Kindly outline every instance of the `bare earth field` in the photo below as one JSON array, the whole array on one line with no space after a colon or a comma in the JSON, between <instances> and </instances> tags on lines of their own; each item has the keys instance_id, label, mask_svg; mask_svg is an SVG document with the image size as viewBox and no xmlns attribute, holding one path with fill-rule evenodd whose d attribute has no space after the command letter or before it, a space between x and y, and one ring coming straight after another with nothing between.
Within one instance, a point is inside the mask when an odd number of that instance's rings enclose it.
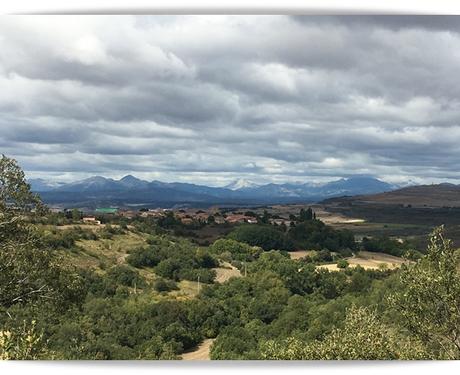
<instances>
[{"instance_id":1,"label":"bare earth field","mask_svg":"<svg viewBox=\"0 0 460 375\"><path fill-rule=\"evenodd\" d=\"M348 217L343 215L339 213L326 211L323 206L317 205L312 206L315 212L316 217L328 225L341 224L349 224L364 223L365 221L364 219L360 218Z\"/></svg>"},{"instance_id":2,"label":"bare earth field","mask_svg":"<svg viewBox=\"0 0 460 375\"><path fill-rule=\"evenodd\" d=\"M214 340L215 339L206 339L193 351L182 354L182 359L185 360L210 360L210 348Z\"/></svg>"},{"instance_id":3,"label":"bare earth field","mask_svg":"<svg viewBox=\"0 0 460 375\"><path fill-rule=\"evenodd\" d=\"M359 265L366 269L379 269L383 263L388 269L392 269L399 268L403 264L409 262L402 258L382 253L377 253L362 251L356 255L352 257L346 258L351 268ZM337 271L341 269L335 264L319 265L318 268L323 268L327 269L331 271Z\"/></svg>"},{"instance_id":4,"label":"bare earth field","mask_svg":"<svg viewBox=\"0 0 460 375\"><path fill-rule=\"evenodd\" d=\"M299 250L301 251L296 251L288 252L291 259L296 260L300 259L308 255L310 255L314 252L310 250Z\"/></svg>"}]
</instances>

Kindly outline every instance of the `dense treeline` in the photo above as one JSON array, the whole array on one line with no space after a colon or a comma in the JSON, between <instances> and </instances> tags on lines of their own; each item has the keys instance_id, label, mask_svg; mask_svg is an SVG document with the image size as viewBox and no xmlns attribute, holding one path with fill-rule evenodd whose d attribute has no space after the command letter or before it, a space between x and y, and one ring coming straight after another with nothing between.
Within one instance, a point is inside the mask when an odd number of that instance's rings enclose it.
<instances>
[{"instance_id":1,"label":"dense treeline","mask_svg":"<svg viewBox=\"0 0 460 375\"><path fill-rule=\"evenodd\" d=\"M228 238L254 246L258 246L265 250L270 250L275 249L289 251L301 249L316 250L327 250L335 252L339 252L347 255L351 255L351 251L357 247L354 238L353 233L347 230L335 230L319 220L312 219L310 220L305 220L294 225L285 232L279 227L264 225L245 224L234 229L228 236Z\"/></svg>"}]
</instances>

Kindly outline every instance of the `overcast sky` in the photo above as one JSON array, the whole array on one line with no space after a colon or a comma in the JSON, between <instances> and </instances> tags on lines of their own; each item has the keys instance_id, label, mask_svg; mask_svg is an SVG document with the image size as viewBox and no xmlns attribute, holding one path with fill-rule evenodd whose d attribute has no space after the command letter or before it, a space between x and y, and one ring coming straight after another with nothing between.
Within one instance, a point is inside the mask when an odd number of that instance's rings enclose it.
<instances>
[{"instance_id":1,"label":"overcast sky","mask_svg":"<svg viewBox=\"0 0 460 375\"><path fill-rule=\"evenodd\" d=\"M151 180L195 182L218 186L240 177L258 182L324 181L356 174L370 174L390 182L419 182L460 181L460 17L361 16L341 17L230 16L79 17L61 16L2 17L0 24L0 152L16 158L29 176L68 181L98 175L118 178L128 174Z\"/></svg>"}]
</instances>

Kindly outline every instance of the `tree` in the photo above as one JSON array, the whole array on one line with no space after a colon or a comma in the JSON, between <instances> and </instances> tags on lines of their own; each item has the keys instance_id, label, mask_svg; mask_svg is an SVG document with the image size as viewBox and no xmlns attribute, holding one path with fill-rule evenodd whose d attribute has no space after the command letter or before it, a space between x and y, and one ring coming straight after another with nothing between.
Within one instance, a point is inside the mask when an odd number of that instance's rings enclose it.
<instances>
[{"instance_id":1,"label":"tree","mask_svg":"<svg viewBox=\"0 0 460 375\"><path fill-rule=\"evenodd\" d=\"M81 286L80 280L72 268L61 265L57 255L52 251L45 247L40 235L36 228L31 224L29 219L31 215L40 215L46 211L38 196L30 192L30 186L26 183L24 174L16 161L3 155L0 161L0 306L7 308L15 304L41 301L42 302L56 302L56 307L65 308L65 302L75 302L80 300Z\"/></svg>"},{"instance_id":2,"label":"tree","mask_svg":"<svg viewBox=\"0 0 460 375\"><path fill-rule=\"evenodd\" d=\"M262 251L262 249L258 247L248 245L248 244L230 239L221 238L215 241L209 248L212 253L220 256L224 253L230 253L233 260L246 261L251 261L259 257Z\"/></svg>"},{"instance_id":3,"label":"tree","mask_svg":"<svg viewBox=\"0 0 460 375\"><path fill-rule=\"evenodd\" d=\"M460 259L459 252L454 250L450 240L444 239L444 227L438 227L432 233L428 248L428 254L416 263L405 267L401 272L400 279L402 288L390 297L391 304L399 313L402 318L402 324L410 333L418 338L430 348L438 358L460 359L460 278L459 267Z\"/></svg>"},{"instance_id":4,"label":"tree","mask_svg":"<svg viewBox=\"0 0 460 375\"><path fill-rule=\"evenodd\" d=\"M73 304L81 304L85 293L82 280L73 267L67 266L58 256L55 250L49 248L41 233L32 223L32 217L41 215L47 211L36 194L31 193L23 172L15 160L2 156L0 163L0 312L5 314L0 315L2 326L0 330L0 357L7 359L34 359L44 355L50 357L50 353L46 354L46 346L41 333L35 327L35 314L40 315L40 311L46 311L46 318L50 319L54 312L60 313ZM21 316L25 317L21 323Z\"/></svg>"},{"instance_id":5,"label":"tree","mask_svg":"<svg viewBox=\"0 0 460 375\"><path fill-rule=\"evenodd\" d=\"M266 224L270 223L269 222L270 216L267 211L268 210L264 210L262 217L260 219L261 223Z\"/></svg>"},{"instance_id":6,"label":"tree","mask_svg":"<svg viewBox=\"0 0 460 375\"><path fill-rule=\"evenodd\" d=\"M26 360L32 360L49 358L53 356L53 353L46 349L44 340L43 339L43 334L38 332L36 328L36 321L33 321L29 324L25 323L16 331L4 330L0 330L0 360L15 360L19 359Z\"/></svg>"},{"instance_id":7,"label":"tree","mask_svg":"<svg viewBox=\"0 0 460 375\"><path fill-rule=\"evenodd\" d=\"M343 328L334 328L322 341L318 340L308 343L294 337L283 340L264 342L261 346L261 359L296 360L378 360L401 359L426 359L427 355L423 347L417 342L393 332L379 320L376 314L367 308L354 306L348 309Z\"/></svg>"},{"instance_id":8,"label":"tree","mask_svg":"<svg viewBox=\"0 0 460 375\"><path fill-rule=\"evenodd\" d=\"M347 268L349 265L348 261L344 259L341 259L337 261L337 267L340 268Z\"/></svg>"},{"instance_id":9,"label":"tree","mask_svg":"<svg viewBox=\"0 0 460 375\"><path fill-rule=\"evenodd\" d=\"M303 222L308 221L313 219L313 212L310 206L307 210L303 209L303 207L300 211L299 216L299 221Z\"/></svg>"},{"instance_id":10,"label":"tree","mask_svg":"<svg viewBox=\"0 0 460 375\"><path fill-rule=\"evenodd\" d=\"M72 216L72 220L77 221L79 221L81 218L81 214L79 210L75 208L71 211Z\"/></svg>"}]
</instances>

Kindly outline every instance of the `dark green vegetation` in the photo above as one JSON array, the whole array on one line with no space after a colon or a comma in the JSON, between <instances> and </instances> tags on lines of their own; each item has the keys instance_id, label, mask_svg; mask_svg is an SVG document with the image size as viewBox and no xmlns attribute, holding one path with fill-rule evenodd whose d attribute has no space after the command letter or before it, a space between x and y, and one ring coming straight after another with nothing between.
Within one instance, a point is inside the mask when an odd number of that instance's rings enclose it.
<instances>
[{"instance_id":1,"label":"dark green vegetation","mask_svg":"<svg viewBox=\"0 0 460 375\"><path fill-rule=\"evenodd\" d=\"M441 227L433 233L427 254L418 261L394 270L385 269L367 270L341 262L341 270L333 272L317 267L318 263L332 260L332 253L344 254L360 249L349 232L333 230L316 219L305 209L299 216L303 218L290 229L267 225L238 225L228 238L222 238L205 248L173 235L178 223L158 223L148 220L133 220L128 224L115 218L110 225L96 230L72 227L56 230L42 224L55 220L29 191L21 171L13 160L3 157L0 161L0 353L1 359L178 359L184 351L192 349L206 338L215 338L210 355L214 359L459 359L460 293L459 255L445 238ZM214 283L215 269L221 261L230 262L242 270L242 277L233 277L222 283ZM300 245L318 250L315 256L292 260L285 251ZM375 251L398 245L384 238L364 244ZM192 285L193 293L180 293Z\"/></svg>"},{"instance_id":2,"label":"dark green vegetation","mask_svg":"<svg viewBox=\"0 0 460 375\"><path fill-rule=\"evenodd\" d=\"M128 256L127 262L135 267L154 267L154 272L159 276L177 281L184 280L196 281L199 277L201 281L207 283L213 282L215 275L215 271L209 269L218 266L218 261L206 250L192 247L188 241L184 240L173 242L169 237L152 237L148 239L149 247L138 249Z\"/></svg>"},{"instance_id":3,"label":"dark green vegetation","mask_svg":"<svg viewBox=\"0 0 460 375\"><path fill-rule=\"evenodd\" d=\"M265 250L269 250L273 249L290 251L297 249L321 250L324 249L331 251L347 253L349 255L356 247L355 241L352 232L345 230L335 230L327 226L319 220L313 219L309 219L291 227L288 231L284 231L282 227L278 227L267 225L251 225L253 224L242 225L238 227L228 235L228 238L254 246L258 246Z\"/></svg>"}]
</instances>

